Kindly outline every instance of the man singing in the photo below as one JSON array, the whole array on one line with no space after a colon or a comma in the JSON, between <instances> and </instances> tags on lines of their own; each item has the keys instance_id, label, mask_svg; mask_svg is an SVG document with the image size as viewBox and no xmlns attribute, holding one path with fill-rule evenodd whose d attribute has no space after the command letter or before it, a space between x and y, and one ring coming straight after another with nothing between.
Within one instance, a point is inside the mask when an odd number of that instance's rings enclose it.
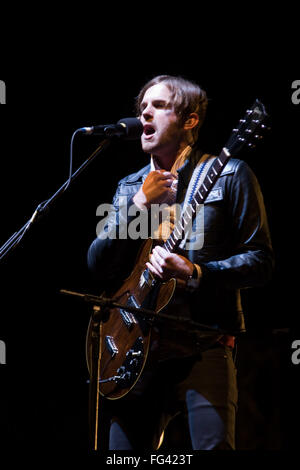
<instances>
[{"instance_id":1,"label":"man singing","mask_svg":"<svg viewBox=\"0 0 300 470\"><path fill-rule=\"evenodd\" d=\"M153 362L150 358L136 386L123 398L111 401L107 404L110 415L109 446L110 450L157 450L162 435L169 421L181 412L187 420L192 448L198 450L235 449L235 424L237 404L236 370L233 355L237 335L245 329L240 293L240 289L262 285L270 279L273 267L273 254L263 199L257 179L246 163L232 157L223 169L204 205L196 233L197 243L182 242L177 252L169 252L159 243L154 246L146 266L154 278L163 281L173 278L177 281L175 293L166 310L173 314L186 317L226 333L217 336L200 354L174 355L172 351L174 336L165 324L157 328L158 354L160 346L164 353L161 361ZM167 205L169 210L167 219L161 221L156 234L158 239L165 240L176 222L175 205L186 207L204 179L216 156L201 152L198 141L198 133L206 115L207 101L206 93L196 84L180 77L162 75L152 79L142 88L136 100L137 112L143 126L141 141L143 151L150 155L150 164L120 181L113 202L116 212L120 211L119 201L126 199L127 210L134 209L150 214L152 205ZM88 251L88 265L98 278L113 285L129 273L142 240L102 237L98 234ZM122 217L107 220L106 233L113 229L118 235ZM184 340L183 335L176 338L178 343Z\"/></svg>"}]
</instances>

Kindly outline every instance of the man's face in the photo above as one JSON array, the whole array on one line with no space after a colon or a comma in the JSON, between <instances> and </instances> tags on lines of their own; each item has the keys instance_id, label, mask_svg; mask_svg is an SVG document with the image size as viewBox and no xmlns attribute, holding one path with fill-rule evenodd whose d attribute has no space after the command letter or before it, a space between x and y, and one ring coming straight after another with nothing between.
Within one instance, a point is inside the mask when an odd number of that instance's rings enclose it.
<instances>
[{"instance_id":1,"label":"man's face","mask_svg":"<svg viewBox=\"0 0 300 470\"><path fill-rule=\"evenodd\" d=\"M176 154L180 148L183 136L183 129L178 117L175 112L171 97L171 93L167 86L162 83L159 83L149 88L146 92L141 103L140 112L140 116L144 129L141 140L143 150L147 153L151 153L156 156L160 157L165 156L172 156Z\"/></svg>"}]
</instances>

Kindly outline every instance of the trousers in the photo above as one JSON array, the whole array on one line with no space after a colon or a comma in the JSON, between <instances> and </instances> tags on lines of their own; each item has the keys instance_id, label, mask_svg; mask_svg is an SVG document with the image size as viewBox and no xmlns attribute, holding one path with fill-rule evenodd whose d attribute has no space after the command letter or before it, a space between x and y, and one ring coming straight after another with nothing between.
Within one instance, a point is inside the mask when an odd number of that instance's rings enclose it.
<instances>
[{"instance_id":1,"label":"trousers","mask_svg":"<svg viewBox=\"0 0 300 470\"><path fill-rule=\"evenodd\" d=\"M131 392L121 399L109 401L108 408L110 417L109 450L158 450L163 434L167 429L168 424L177 414L182 414L187 423L192 450L235 450L235 425L238 397L236 374L236 370L231 348L218 343L195 357L167 360L160 363L147 363L141 377Z\"/></svg>"}]
</instances>

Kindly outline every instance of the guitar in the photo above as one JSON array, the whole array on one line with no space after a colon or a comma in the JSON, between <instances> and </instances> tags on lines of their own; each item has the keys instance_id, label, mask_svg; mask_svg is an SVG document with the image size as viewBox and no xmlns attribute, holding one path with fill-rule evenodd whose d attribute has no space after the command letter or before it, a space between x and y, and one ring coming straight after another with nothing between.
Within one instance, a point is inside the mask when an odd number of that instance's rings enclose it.
<instances>
[{"instance_id":1,"label":"guitar","mask_svg":"<svg viewBox=\"0 0 300 470\"><path fill-rule=\"evenodd\" d=\"M146 308L158 313L171 301L176 285L176 280L172 278L164 283L154 278L145 266L152 249L152 239L147 239L141 247L134 269L130 275L124 282L121 288L114 294L113 299L125 308L110 308L107 320L98 325L100 329L100 346L98 366L98 392L103 396L109 399L118 399L124 396L132 389L142 373L148 356L151 339L152 324L145 317L129 312L125 307ZM266 127L263 123L267 117L264 105L257 99L234 130L218 157L214 159L200 187L189 204L181 215L169 237L162 246L169 252L175 252L185 236L185 227L192 226L188 222L193 221L197 214L198 207L203 204L230 157L237 154L245 145L254 147L257 140L262 138L261 131ZM88 368L91 374L92 348L92 337L95 326L92 317L87 331L86 348L86 354Z\"/></svg>"}]
</instances>

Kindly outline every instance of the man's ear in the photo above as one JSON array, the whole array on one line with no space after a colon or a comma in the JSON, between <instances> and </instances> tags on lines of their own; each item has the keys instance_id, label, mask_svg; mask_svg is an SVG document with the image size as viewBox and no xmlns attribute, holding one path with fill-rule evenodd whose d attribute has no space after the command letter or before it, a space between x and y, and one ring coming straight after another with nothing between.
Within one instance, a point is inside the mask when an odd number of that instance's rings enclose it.
<instances>
[{"instance_id":1,"label":"man's ear","mask_svg":"<svg viewBox=\"0 0 300 470\"><path fill-rule=\"evenodd\" d=\"M197 113L191 113L187 119L184 124L184 129L189 130L190 130L197 126L199 122L199 117Z\"/></svg>"}]
</instances>

